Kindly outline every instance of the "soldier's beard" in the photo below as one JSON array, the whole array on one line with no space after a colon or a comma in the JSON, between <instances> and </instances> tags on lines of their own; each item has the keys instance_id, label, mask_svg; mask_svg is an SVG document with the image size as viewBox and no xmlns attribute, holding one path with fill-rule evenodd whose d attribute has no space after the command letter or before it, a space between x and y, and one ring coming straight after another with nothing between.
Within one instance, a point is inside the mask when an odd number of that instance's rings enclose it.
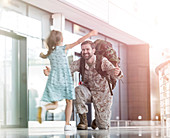
<instances>
[{"instance_id":1,"label":"soldier's beard","mask_svg":"<svg viewBox=\"0 0 170 138\"><path fill-rule=\"evenodd\" d=\"M84 54L82 55L85 60L88 60L94 55L90 54L88 55L90 56L84 56L87 54Z\"/></svg>"}]
</instances>

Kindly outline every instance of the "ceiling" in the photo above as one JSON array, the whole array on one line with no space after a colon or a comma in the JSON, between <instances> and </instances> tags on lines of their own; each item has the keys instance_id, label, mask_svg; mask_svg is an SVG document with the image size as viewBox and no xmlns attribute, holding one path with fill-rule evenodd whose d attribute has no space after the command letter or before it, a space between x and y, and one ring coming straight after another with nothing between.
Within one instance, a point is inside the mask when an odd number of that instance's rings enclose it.
<instances>
[{"instance_id":1,"label":"ceiling","mask_svg":"<svg viewBox=\"0 0 170 138\"><path fill-rule=\"evenodd\" d=\"M105 34L105 35L115 39L115 40L119 41L128 45L136 45L141 44L145 44L147 43L143 41L114 27L103 21L95 17L90 15L74 6L60 0L21 0L23 1L39 8L47 11L51 13L62 13L65 17L67 19L81 25L86 27L90 29L94 29L103 34Z\"/></svg>"}]
</instances>

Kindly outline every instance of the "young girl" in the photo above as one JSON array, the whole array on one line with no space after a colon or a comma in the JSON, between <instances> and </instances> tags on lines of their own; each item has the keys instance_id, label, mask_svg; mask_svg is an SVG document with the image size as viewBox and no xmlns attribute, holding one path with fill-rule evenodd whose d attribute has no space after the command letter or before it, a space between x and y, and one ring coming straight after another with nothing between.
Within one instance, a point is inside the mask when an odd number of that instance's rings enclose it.
<instances>
[{"instance_id":1,"label":"young girl","mask_svg":"<svg viewBox=\"0 0 170 138\"><path fill-rule=\"evenodd\" d=\"M50 74L49 74L45 90L43 96L41 100L45 102L49 102L49 104L42 106L38 108L38 114L37 119L38 117L38 122L41 123L45 120L45 114L47 110L51 110L56 109L58 105L58 101L60 101L64 99L66 99L65 118L66 120L64 129L65 131L70 130L72 130L72 127L69 122L71 117L72 111L72 100L75 99L75 95L72 78L68 62L66 55L68 49L70 49L79 44L89 37L97 35L98 33L94 30L89 33L81 38L77 41L71 44L63 45L63 37L61 32L53 30L50 34L46 41L48 47L48 51L46 55L45 56L42 52L39 57L45 58L49 57L51 68Z\"/></svg>"}]
</instances>

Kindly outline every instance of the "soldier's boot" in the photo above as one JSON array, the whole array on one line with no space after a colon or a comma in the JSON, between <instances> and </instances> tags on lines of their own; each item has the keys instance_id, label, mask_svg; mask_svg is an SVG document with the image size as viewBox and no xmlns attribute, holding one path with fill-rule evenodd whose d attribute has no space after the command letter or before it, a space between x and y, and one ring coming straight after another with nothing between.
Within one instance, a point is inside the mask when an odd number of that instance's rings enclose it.
<instances>
[{"instance_id":1,"label":"soldier's boot","mask_svg":"<svg viewBox=\"0 0 170 138\"><path fill-rule=\"evenodd\" d=\"M95 129L97 128L96 124L96 120L94 119L92 122L91 126L94 130Z\"/></svg>"},{"instance_id":2,"label":"soldier's boot","mask_svg":"<svg viewBox=\"0 0 170 138\"><path fill-rule=\"evenodd\" d=\"M79 114L80 122L77 126L77 129L80 130L87 130L88 126L87 117L86 113L82 114Z\"/></svg>"}]
</instances>

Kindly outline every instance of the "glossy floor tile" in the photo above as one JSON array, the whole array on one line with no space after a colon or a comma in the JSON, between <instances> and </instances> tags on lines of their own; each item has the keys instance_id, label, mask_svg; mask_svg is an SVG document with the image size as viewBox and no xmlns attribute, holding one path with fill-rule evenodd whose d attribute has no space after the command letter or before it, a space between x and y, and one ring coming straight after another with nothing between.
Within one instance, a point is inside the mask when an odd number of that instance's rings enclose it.
<instances>
[{"instance_id":1,"label":"glossy floor tile","mask_svg":"<svg viewBox=\"0 0 170 138\"><path fill-rule=\"evenodd\" d=\"M152 126L139 127L135 126L136 127L112 127L108 130L93 130L89 128L88 130L80 130L68 131L64 131L63 128L59 127L55 128L31 128L1 128L0 131L0 138L170 138L170 128L155 126L150 127Z\"/></svg>"}]
</instances>

